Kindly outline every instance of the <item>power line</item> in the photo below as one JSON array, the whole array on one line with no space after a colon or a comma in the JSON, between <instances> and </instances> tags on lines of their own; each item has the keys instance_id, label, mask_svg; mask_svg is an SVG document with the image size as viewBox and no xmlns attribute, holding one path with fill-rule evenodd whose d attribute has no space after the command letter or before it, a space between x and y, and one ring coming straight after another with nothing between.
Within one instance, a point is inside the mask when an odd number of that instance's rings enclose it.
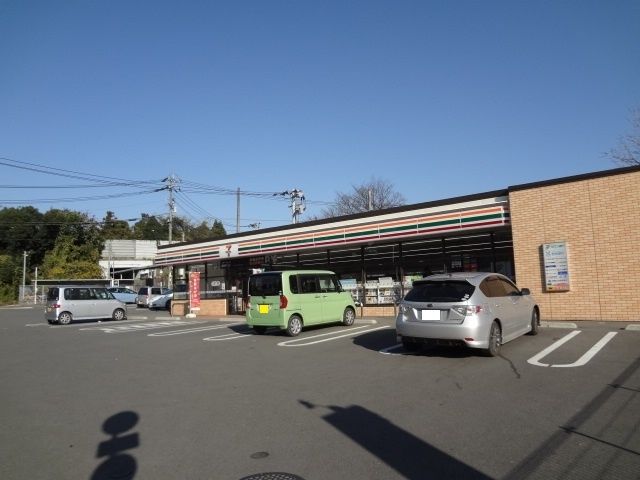
<instances>
[{"instance_id":1,"label":"power line","mask_svg":"<svg viewBox=\"0 0 640 480\"><path fill-rule=\"evenodd\" d=\"M120 178L86 173L70 170L51 167L35 163L20 161L4 157L0 157L0 165L45 174L77 179L85 180L93 182L100 182L109 186L128 186L139 187L141 183L146 185L159 183L159 180L129 180Z\"/></svg>"},{"instance_id":2,"label":"power line","mask_svg":"<svg viewBox=\"0 0 640 480\"><path fill-rule=\"evenodd\" d=\"M31 199L14 200L12 199L0 199L0 204L18 205L40 203L54 203L77 202L108 199L115 198L135 196L151 193L159 192L158 188L152 190L148 190L136 192L123 193L106 195L96 196L73 197L59 198Z\"/></svg>"},{"instance_id":3,"label":"power line","mask_svg":"<svg viewBox=\"0 0 640 480\"><path fill-rule=\"evenodd\" d=\"M36 221L24 222L0 222L0 227L5 226L64 226L87 225L103 225L122 221L129 222L140 220L140 218L129 218L127 219L114 219L106 221L101 221L93 220L77 222L67 222L63 221L55 222Z\"/></svg>"}]
</instances>

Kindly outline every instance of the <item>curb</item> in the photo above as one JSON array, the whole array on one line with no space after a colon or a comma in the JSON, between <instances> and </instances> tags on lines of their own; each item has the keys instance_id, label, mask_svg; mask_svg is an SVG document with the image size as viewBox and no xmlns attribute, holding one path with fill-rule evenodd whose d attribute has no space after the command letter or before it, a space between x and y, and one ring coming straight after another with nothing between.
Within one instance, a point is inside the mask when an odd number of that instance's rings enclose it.
<instances>
[{"instance_id":1,"label":"curb","mask_svg":"<svg viewBox=\"0 0 640 480\"><path fill-rule=\"evenodd\" d=\"M542 327L552 328L556 328L573 329L577 328L577 324L572 322L554 322L542 321L541 324Z\"/></svg>"}]
</instances>

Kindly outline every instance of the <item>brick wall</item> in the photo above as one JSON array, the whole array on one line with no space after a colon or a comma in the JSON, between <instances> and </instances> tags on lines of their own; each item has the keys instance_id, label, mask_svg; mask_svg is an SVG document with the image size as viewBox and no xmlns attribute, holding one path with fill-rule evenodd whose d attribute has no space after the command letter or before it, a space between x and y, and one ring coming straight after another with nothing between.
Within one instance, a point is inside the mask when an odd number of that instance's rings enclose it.
<instances>
[{"instance_id":1,"label":"brick wall","mask_svg":"<svg viewBox=\"0 0 640 480\"><path fill-rule=\"evenodd\" d=\"M529 287L540 305L543 320L581 320L640 321L640 198L640 171L607 176L513 191L509 192L516 276L519 287ZM571 291L545 293L541 245L557 241L566 241L568 248Z\"/></svg>"}]
</instances>

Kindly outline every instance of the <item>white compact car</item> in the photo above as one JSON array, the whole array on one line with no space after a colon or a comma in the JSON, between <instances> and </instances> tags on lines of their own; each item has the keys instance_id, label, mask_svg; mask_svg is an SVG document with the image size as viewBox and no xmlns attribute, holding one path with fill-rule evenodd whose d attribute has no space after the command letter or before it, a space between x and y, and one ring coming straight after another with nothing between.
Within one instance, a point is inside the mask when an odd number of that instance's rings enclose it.
<instances>
[{"instance_id":1,"label":"white compact car","mask_svg":"<svg viewBox=\"0 0 640 480\"><path fill-rule=\"evenodd\" d=\"M508 277L495 273L465 272L434 275L415 281L412 288L400 303L396 323L397 338L407 350L414 350L423 344L460 345L484 350L487 355L492 356L498 355L501 345L527 333L536 335L540 322L540 310L527 288L519 289Z\"/></svg>"}]
</instances>

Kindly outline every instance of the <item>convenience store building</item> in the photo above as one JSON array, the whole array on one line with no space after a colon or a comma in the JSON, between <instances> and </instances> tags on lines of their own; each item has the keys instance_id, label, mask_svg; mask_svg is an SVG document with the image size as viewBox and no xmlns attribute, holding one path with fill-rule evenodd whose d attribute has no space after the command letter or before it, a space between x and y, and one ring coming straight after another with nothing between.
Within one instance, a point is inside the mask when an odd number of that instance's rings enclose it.
<instances>
[{"instance_id":1,"label":"convenience store building","mask_svg":"<svg viewBox=\"0 0 640 480\"><path fill-rule=\"evenodd\" d=\"M491 271L503 273L530 290L540 305L542 320L640 321L640 296L635 293L640 281L640 167L628 167L509 187L501 190L359 214L235 234L209 241L174 244L158 247L155 267L171 267L176 291L186 291L186 282L190 272L198 272L200 279L201 314L216 315L242 311L247 279L255 271L300 268L320 268L334 271L359 304L361 315L394 315L396 302L410 288L413 280L434 273L465 271ZM175 308L180 308L179 293L175 293Z\"/></svg>"}]
</instances>

